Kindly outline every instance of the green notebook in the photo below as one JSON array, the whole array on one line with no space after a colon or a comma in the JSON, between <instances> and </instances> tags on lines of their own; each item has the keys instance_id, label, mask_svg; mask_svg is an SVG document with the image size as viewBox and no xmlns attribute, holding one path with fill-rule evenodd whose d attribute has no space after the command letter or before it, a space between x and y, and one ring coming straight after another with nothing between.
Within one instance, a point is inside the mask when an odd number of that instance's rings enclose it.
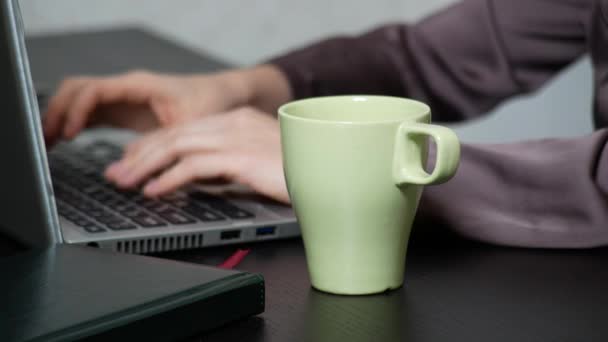
<instances>
[{"instance_id":1,"label":"green notebook","mask_svg":"<svg viewBox=\"0 0 608 342\"><path fill-rule=\"evenodd\" d=\"M0 260L0 341L66 341L86 338L93 340L119 340L128 339L153 341L172 340L188 337L237 319L260 313L264 310L264 282L261 275L209 267L150 257L116 253L88 247L61 244L44 250L34 250Z\"/></svg>"}]
</instances>

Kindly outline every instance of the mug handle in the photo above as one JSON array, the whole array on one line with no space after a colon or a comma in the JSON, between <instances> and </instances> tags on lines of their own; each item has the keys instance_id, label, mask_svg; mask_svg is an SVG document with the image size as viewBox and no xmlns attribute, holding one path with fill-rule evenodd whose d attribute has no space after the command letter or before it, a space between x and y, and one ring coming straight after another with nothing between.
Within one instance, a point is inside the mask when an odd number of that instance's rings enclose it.
<instances>
[{"instance_id":1,"label":"mug handle","mask_svg":"<svg viewBox=\"0 0 608 342\"><path fill-rule=\"evenodd\" d=\"M460 156L460 144L457 136L451 129L440 126L421 123L403 122L399 127L397 131L393 161L393 178L397 186L409 184L427 185L428 184L440 184L450 179L455 173L458 167ZM433 138L436 144L436 161L434 169L431 174L427 173L424 169L423 161L424 144L420 137L425 135Z\"/></svg>"}]
</instances>

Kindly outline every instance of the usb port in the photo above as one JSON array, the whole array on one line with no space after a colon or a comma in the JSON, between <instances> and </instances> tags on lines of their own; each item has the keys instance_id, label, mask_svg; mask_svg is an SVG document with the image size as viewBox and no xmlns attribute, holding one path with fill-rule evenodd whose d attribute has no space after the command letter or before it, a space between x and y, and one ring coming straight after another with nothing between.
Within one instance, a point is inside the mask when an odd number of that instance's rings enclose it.
<instances>
[{"instance_id":1,"label":"usb port","mask_svg":"<svg viewBox=\"0 0 608 342\"><path fill-rule=\"evenodd\" d=\"M239 230L231 230L227 231L222 231L220 237L222 240L237 239L240 237L241 231Z\"/></svg>"},{"instance_id":2,"label":"usb port","mask_svg":"<svg viewBox=\"0 0 608 342\"><path fill-rule=\"evenodd\" d=\"M276 230L276 227L272 226L267 226L265 227L260 227L256 229L256 236L267 236L274 235Z\"/></svg>"}]
</instances>

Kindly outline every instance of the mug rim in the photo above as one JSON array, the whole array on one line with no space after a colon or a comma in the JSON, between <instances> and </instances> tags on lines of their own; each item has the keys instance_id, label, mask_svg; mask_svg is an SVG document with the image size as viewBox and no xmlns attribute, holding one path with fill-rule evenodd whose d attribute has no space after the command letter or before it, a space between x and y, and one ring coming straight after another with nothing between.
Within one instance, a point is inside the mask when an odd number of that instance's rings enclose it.
<instances>
[{"instance_id":1,"label":"mug rim","mask_svg":"<svg viewBox=\"0 0 608 342\"><path fill-rule=\"evenodd\" d=\"M307 98L291 101L282 105L278 109L279 118L281 117L292 120L297 120L306 122L332 124L370 125L371 124L392 124L404 122L404 118L394 119L388 119L373 121L359 121L337 120L328 120L313 118L307 118L288 113L287 110L293 106L314 102L320 102L338 100L342 100L361 101L372 100L376 101L381 100L388 100L400 102L403 104L414 105L421 109L419 114L416 114L416 118L423 117L426 115L431 115L431 110L429 106L423 102L408 98L403 97L380 95L368 95L363 94L359 95L347 95L325 96Z\"/></svg>"}]
</instances>

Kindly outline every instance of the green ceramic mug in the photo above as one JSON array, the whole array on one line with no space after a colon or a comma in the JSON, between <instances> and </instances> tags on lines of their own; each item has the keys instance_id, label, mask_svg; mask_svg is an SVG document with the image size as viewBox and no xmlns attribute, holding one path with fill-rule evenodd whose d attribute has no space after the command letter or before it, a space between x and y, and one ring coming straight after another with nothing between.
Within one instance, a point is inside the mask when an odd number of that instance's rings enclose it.
<instances>
[{"instance_id":1,"label":"green ceramic mug","mask_svg":"<svg viewBox=\"0 0 608 342\"><path fill-rule=\"evenodd\" d=\"M290 198L301 228L312 286L322 291L339 294L370 294L400 287L403 282L406 251L412 223L417 208L423 185L440 183L449 179L456 171L460 155L460 146L457 136L448 128L429 124L431 116L430 107L420 102L404 98L381 96L335 96L305 99L288 103L279 108L284 170ZM425 171L429 137L435 140L436 148L435 167L430 174Z\"/></svg>"}]
</instances>

